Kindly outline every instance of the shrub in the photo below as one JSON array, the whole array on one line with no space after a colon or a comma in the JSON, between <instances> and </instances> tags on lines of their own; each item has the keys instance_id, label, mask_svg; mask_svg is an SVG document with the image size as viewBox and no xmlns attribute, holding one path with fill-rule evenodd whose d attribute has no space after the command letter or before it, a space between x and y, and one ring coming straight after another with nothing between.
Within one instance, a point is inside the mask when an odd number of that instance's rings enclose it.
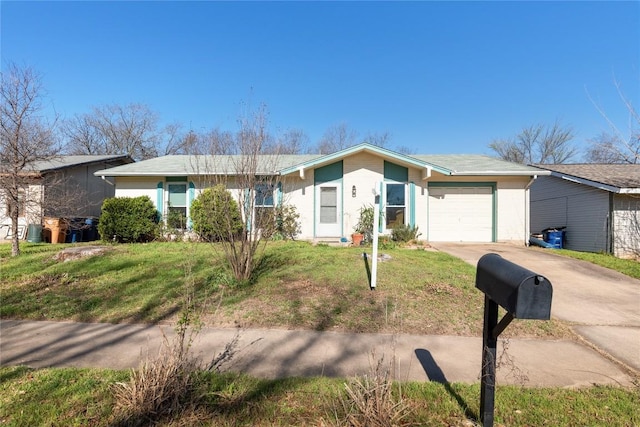
<instances>
[{"instance_id":1,"label":"shrub","mask_svg":"<svg viewBox=\"0 0 640 427\"><path fill-rule=\"evenodd\" d=\"M243 228L240 210L237 203L233 198L230 192L221 183L212 188L205 189L191 204L191 215L194 231L203 239L211 241L230 240L235 235L241 233Z\"/></svg>"},{"instance_id":2,"label":"shrub","mask_svg":"<svg viewBox=\"0 0 640 427\"><path fill-rule=\"evenodd\" d=\"M276 238L280 237L284 239L289 239L295 240L295 236L300 232L300 226L298 220L300 218L294 205L283 205L276 208L276 234L273 236Z\"/></svg>"},{"instance_id":3,"label":"shrub","mask_svg":"<svg viewBox=\"0 0 640 427\"><path fill-rule=\"evenodd\" d=\"M159 219L156 209L151 200L147 195L133 198L121 197L109 198L104 201L102 206L100 219L98 225L98 231L103 241L131 242L141 242L153 240Z\"/></svg>"},{"instance_id":4,"label":"shrub","mask_svg":"<svg viewBox=\"0 0 640 427\"><path fill-rule=\"evenodd\" d=\"M400 225L396 225L392 230L391 236L393 241L398 242L408 242L416 239L422 234L418 230L418 226Z\"/></svg>"}]
</instances>

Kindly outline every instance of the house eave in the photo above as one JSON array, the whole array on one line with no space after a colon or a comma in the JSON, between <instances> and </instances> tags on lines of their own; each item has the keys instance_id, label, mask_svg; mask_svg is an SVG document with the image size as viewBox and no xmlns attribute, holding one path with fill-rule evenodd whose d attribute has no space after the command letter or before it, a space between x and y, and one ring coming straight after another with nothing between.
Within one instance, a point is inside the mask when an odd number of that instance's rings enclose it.
<instances>
[{"instance_id":1,"label":"house eave","mask_svg":"<svg viewBox=\"0 0 640 427\"><path fill-rule=\"evenodd\" d=\"M453 171L449 174L452 176L532 176L536 175L541 176L547 176L552 174L548 171L539 170L541 171L459 171Z\"/></svg>"},{"instance_id":2,"label":"house eave","mask_svg":"<svg viewBox=\"0 0 640 427\"><path fill-rule=\"evenodd\" d=\"M566 181L572 182L584 185L605 191L613 193L640 194L640 189L634 188L622 188L590 180L559 172L551 171L551 175L558 178L562 179Z\"/></svg>"}]
</instances>

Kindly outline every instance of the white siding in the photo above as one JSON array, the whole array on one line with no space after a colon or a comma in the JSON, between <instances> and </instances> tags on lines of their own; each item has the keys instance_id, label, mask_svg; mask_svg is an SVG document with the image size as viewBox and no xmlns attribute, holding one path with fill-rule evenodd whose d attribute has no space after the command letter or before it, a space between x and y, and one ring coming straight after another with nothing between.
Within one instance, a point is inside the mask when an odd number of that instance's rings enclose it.
<instances>
[{"instance_id":1,"label":"white siding","mask_svg":"<svg viewBox=\"0 0 640 427\"><path fill-rule=\"evenodd\" d=\"M528 242L529 226L528 222L529 213L528 190L524 190L529 182L530 178L504 179L497 181L496 197L497 207L497 221L496 239L500 242L514 242L525 244Z\"/></svg>"},{"instance_id":2,"label":"white siding","mask_svg":"<svg viewBox=\"0 0 640 427\"><path fill-rule=\"evenodd\" d=\"M608 192L554 177L539 177L531 187L531 230L535 233L551 227L566 227L566 237L565 248L579 251L596 252L608 252L608 237L609 196Z\"/></svg>"},{"instance_id":3,"label":"white siding","mask_svg":"<svg viewBox=\"0 0 640 427\"><path fill-rule=\"evenodd\" d=\"M344 215L343 224L345 236L350 236L359 218L359 210L364 206L373 206L375 200L374 191L379 191L379 183L383 181L384 173L384 159L373 154L364 152L345 158L343 162L343 169L344 175L343 179L344 189L343 195L344 199ZM356 197L352 196L353 185L356 187Z\"/></svg>"},{"instance_id":4,"label":"white siding","mask_svg":"<svg viewBox=\"0 0 640 427\"><path fill-rule=\"evenodd\" d=\"M287 177L283 181L282 187L283 195L283 203L295 206L296 210L299 215L300 233L297 238L305 240L312 240L314 237L314 203L313 170L307 170L305 173L305 179L300 179L298 172Z\"/></svg>"},{"instance_id":5,"label":"white siding","mask_svg":"<svg viewBox=\"0 0 640 427\"><path fill-rule=\"evenodd\" d=\"M640 256L640 196L636 195L621 195L617 194L613 196L613 230L615 237L613 243L613 248L615 256L622 257L636 257Z\"/></svg>"},{"instance_id":6,"label":"white siding","mask_svg":"<svg viewBox=\"0 0 640 427\"><path fill-rule=\"evenodd\" d=\"M142 196L148 196L153 202L157 206L156 202L157 198L157 183L165 180L161 177L118 177L116 180L116 186L115 197L130 197L130 198Z\"/></svg>"}]
</instances>

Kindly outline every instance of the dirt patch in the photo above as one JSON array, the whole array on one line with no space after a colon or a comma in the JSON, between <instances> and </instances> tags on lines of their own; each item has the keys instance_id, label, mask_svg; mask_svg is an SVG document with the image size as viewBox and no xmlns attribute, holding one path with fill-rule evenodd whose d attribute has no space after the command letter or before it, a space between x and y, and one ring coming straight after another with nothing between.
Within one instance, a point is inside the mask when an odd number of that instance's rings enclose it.
<instances>
[{"instance_id":1,"label":"dirt patch","mask_svg":"<svg viewBox=\"0 0 640 427\"><path fill-rule=\"evenodd\" d=\"M53 258L55 260L60 262L64 262L81 259L87 257L103 255L112 249L107 247L101 246L82 246L80 247L75 247L67 248L57 253Z\"/></svg>"}]
</instances>

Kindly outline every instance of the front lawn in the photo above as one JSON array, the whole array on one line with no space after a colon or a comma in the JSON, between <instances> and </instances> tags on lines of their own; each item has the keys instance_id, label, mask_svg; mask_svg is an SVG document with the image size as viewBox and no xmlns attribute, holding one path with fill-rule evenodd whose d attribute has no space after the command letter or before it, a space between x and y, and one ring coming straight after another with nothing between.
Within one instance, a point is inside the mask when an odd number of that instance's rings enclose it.
<instances>
[{"instance_id":1,"label":"front lawn","mask_svg":"<svg viewBox=\"0 0 640 427\"><path fill-rule=\"evenodd\" d=\"M341 398L345 393L345 379L317 378L291 378L275 380L256 379L240 374L225 374L203 373L197 406L185 400L182 410L172 416L149 420L140 419L141 425L174 426L345 426ZM49 426L72 426L89 425L97 427L119 425L114 419L115 400L111 389L115 382L126 381L130 373L120 371L66 368L33 370L25 367L0 368L0 424L14 427ZM637 388L629 389L601 386L578 389L525 388L514 386L499 386L496 391L495 420L497 426L629 426L640 425L640 394ZM433 382L396 383L394 398L407 408L405 417L396 425L433 426L473 426L469 419L478 420L480 385L444 384Z\"/></svg>"},{"instance_id":2,"label":"front lawn","mask_svg":"<svg viewBox=\"0 0 640 427\"><path fill-rule=\"evenodd\" d=\"M382 251L392 258L379 264L377 290L369 289L362 248L315 246L305 242L273 242L268 245L252 283L238 283L233 280L219 251L214 245L198 243L156 243L112 246L106 254L67 262L55 261L54 256L67 245L22 244L23 255L11 259L8 245L0 245L0 290L2 294L1 317L15 319L153 323L175 321L186 293L193 287L195 299L203 310L202 319L210 326L230 326L371 332L481 336L484 295L474 287L475 268L459 259L440 252L396 248ZM506 330L506 336L567 337L571 332L559 321L541 322L517 320Z\"/></svg>"}]
</instances>

